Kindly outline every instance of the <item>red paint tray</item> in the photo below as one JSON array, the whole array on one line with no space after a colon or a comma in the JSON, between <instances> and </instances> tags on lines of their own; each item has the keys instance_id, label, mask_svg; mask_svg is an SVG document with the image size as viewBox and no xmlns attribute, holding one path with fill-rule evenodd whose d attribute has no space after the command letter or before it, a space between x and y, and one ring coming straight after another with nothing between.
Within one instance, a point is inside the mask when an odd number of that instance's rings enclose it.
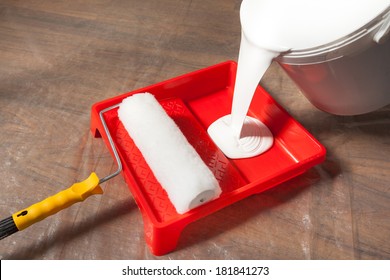
<instances>
[{"instance_id":1,"label":"red paint tray","mask_svg":"<svg viewBox=\"0 0 390 280\"><path fill-rule=\"evenodd\" d=\"M207 131L208 126L217 119L230 113L236 68L236 62L226 62L143 88L94 104L92 108L91 130L95 137L102 136L111 152L113 152L99 115L103 111L102 115L117 151L123 166L122 173L143 216L146 242L154 255L162 255L174 250L182 231L188 224L253 194L262 192L304 172L315 165L321 163L325 157L325 148L267 94L264 89L258 87L251 105L249 115L259 119L269 127L275 138L273 147L264 154L248 159L231 160L225 157L208 136ZM149 92L154 94L168 114L176 123L215 175L220 184L222 191L221 197L181 215L176 212L167 195L155 178L142 156L118 118L116 105L126 97L139 92Z\"/></svg>"}]
</instances>

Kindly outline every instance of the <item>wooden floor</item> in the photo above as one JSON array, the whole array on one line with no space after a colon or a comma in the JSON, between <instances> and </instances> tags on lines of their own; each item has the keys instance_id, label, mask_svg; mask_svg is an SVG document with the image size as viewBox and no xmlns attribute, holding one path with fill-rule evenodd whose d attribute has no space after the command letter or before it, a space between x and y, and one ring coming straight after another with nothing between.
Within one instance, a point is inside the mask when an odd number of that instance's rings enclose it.
<instances>
[{"instance_id":1,"label":"wooden floor","mask_svg":"<svg viewBox=\"0 0 390 280\"><path fill-rule=\"evenodd\" d=\"M104 176L115 170L116 166L102 140L92 136L89 130L91 105L97 102L139 88L224 61L237 59L240 39L239 0L194 1L180 0L143 0L14 1L2 0L0 6L0 216L4 218L87 177L92 170ZM250 197L188 226L183 232L176 251L161 257L152 255L145 243L142 217L123 178L119 176L104 184L105 195L92 197L24 230L0 241L0 259L390 259L390 106L369 114L351 117L334 116L320 111L311 105L279 67L273 64L261 83L280 104L318 139L324 144L328 152L326 161L303 175L264 193Z\"/></svg>"}]
</instances>

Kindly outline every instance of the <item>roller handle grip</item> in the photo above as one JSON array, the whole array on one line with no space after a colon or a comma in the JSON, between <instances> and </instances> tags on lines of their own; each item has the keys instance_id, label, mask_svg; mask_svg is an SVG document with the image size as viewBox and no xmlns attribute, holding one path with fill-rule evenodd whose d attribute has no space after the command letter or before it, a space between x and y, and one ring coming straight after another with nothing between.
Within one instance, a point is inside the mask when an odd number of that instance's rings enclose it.
<instances>
[{"instance_id":1,"label":"roller handle grip","mask_svg":"<svg viewBox=\"0 0 390 280\"><path fill-rule=\"evenodd\" d=\"M18 231L18 229L15 224L13 219L12 216L9 217L0 221L0 240Z\"/></svg>"},{"instance_id":2,"label":"roller handle grip","mask_svg":"<svg viewBox=\"0 0 390 280\"><path fill-rule=\"evenodd\" d=\"M11 234L24 229L31 225L44 219L74 204L75 203L83 201L90 196L96 194L102 194L103 191L99 185L99 179L95 173L91 173L91 175L85 180L81 182L73 184L71 187L41 201L13 214L12 216L0 222L0 239L10 235ZM17 230L12 227L11 217Z\"/></svg>"}]
</instances>

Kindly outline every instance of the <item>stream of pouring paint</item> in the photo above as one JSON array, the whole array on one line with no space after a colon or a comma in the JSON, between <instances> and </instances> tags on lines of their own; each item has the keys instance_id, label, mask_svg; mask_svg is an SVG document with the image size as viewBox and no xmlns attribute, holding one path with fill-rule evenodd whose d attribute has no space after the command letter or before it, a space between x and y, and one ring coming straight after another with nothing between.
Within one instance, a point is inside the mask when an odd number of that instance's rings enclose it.
<instances>
[{"instance_id":1,"label":"stream of pouring paint","mask_svg":"<svg viewBox=\"0 0 390 280\"><path fill-rule=\"evenodd\" d=\"M235 86L231 114L216 121L209 127L208 132L213 140L229 158L242 158L251 157L263 153L271 147L273 142L272 135L264 124L246 116L257 86L266 71L274 59L283 53L296 50L315 48L347 36L373 19L390 5L390 0L315 0L243 0L240 11L242 32ZM244 129L247 124L250 128Z\"/></svg>"}]
</instances>

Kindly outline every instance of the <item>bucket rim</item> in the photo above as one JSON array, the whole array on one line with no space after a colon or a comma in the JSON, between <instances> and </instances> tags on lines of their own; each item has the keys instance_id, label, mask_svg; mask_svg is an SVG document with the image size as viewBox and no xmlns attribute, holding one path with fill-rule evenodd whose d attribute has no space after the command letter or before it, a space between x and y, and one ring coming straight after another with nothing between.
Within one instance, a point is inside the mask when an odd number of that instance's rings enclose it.
<instances>
[{"instance_id":1,"label":"bucket rim","mask_svg":"<svg viewBox=\"0 0 390 280\"><path fill-rule=\"evenodd\" d=\"M337 59L347 55L351 55L369 48L371 45L380 43L381 44L390 39L390 33L386 32L384 36L379 42L374 38L376 34L381 27L386 24L390 17L390 4L385 10L372 20L357 30L332 42L315 47L304 49L292 49L286 52L282 53L274 59L279 63L296 65L299 64L303 65L306 64L313 64Z\"/></svg>"}]
</instances>

